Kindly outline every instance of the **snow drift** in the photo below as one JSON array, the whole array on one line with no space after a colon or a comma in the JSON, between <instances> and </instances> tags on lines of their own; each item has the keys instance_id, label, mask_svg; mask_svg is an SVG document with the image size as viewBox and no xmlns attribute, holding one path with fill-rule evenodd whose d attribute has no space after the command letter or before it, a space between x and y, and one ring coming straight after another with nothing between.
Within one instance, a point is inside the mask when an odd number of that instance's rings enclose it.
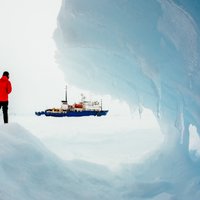
<instances>
[{"instance_id":1,"label":"snow drift","mask_svg":"<svg viewBox=\"0 0 200 200\"><path fill-rule=\"evenodd\" d=\"M189 125L193 124L199 129L200 108L199 81L200 72L199 47L199 19L197 1L191 3L187 0L180 1L172 0L140 0L142 1L134 0L130 1L126 0L104 0L100 1L86 0L63 0L61 9L58 18L58 27L55 33L55 38L58 47L57 60L65 75L67 81L98 93L108 94L127 101L134 109L139 109L143 106L151 109L157 118L165 138L166 144L174 147L178 144L182 144L187 152L189 144Z\"/></svg>"},{"instance_id":2,"label":"snow drift","mask_svg":"<svg viewBox=\"0 0 200 200\"><path fill-rule=\"evenodd\" d=\"M36 200L40 199L45 200L64 200L68 199L73 200L81 199L90 200L98 200L102 199L107 200L115 199L118 200L140 200L144 199L159 200L170 200L175 199L188 200L188 199L199 200L199 187L200 177L198 174L200 165L192 163L181 151L172 152L158 153L147 159L145 164L139 163L132 166L131 165L123 166L120 171L115 172L115 173L100 165L94 164L79 160L69 161L64 161L60 159L54 154L49 151L36 137L16 123L9 124L0 126L0 180L1 185L0 192L0 200L25 200L30 199Z\"/></svg>"},{"instance_id":3,"label":"snow drift","mask_svg":"<svg viewBox=\"0 0 200 200\"><path fill-rule=\"evenodd\" d=\"M1 185L0 190L0 200L24 200L31 199L40 200L38 199L47 200L83 199L87 200L90 199L112 199L116 199L118 193L114 193L112 187L112 172L101 166L81 161L65 162L61 160L47 149L39 140L26 130L17 124L0 125L0 181Z\"/></svg>"}]
</instances>

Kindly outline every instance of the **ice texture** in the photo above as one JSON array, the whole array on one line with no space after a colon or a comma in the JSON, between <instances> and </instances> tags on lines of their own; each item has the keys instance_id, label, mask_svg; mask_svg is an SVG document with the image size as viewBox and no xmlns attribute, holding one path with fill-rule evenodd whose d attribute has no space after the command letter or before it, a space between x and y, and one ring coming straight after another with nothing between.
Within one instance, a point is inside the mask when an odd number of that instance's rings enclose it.
<instances>
[{"instance_id":1,"label":"ice texture","mask_svg":"<svg viewBox=\"0 0 200 200\"><path fill-rule=\"evenodd\" d=\"M103 0L99 1L89 0L63 0L58 19L58 26L54 36L58 48L57 57L57 61L65 75L67 81L95 92L99 93L108 94L128 102L130 106L141 111L141 105L152 110L157 118L161 128L162 132L165 136L165 142L166 146L176 147L180 145L187 152L189 145L189 125L194 124L199 131L200 126L199 122L200 116L200 86L199 82L200 70L199 49L200 45L199 36L199 23L200 15L197 14L199 9L197 1L191 2L187 0L180 1L166 0Z\"/></svg>"}]
</instances>

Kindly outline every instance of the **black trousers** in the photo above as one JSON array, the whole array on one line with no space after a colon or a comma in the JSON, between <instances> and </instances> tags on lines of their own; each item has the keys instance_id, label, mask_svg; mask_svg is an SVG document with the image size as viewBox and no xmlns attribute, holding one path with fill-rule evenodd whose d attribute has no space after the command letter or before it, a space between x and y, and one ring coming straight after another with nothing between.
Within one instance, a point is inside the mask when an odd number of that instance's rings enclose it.
<instances>
[{"instance_id":1,"label":"black trousers","mask_svg":"<svg viewBox=\"0 0 200 200\"><path fill-rule=\"evenodd\" d=\"M2 102L0 100L0 110L2 106L3 114L4 123L8 123L8 101Z\"/></svg>"}]
</instances>

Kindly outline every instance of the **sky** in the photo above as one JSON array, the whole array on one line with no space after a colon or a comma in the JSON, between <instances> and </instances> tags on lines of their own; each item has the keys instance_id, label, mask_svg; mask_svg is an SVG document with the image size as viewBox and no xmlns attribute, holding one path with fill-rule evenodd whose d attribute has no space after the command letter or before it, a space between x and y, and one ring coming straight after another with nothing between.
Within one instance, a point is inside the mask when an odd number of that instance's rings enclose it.
<instances>
[{"instance_id":1,"label":"sky","mask_svg":"<svg viewBox=\"0 0 200 200\"><path fill-rule=\"evenodd\" d=\"M57 67L54 57L55 57L55 44L52 38L54 30L56 26L56 19L60 7L61 1L53 0L31 1L21 0L17 1L9 0L0 0L1 7L0 8L0 22L1 26L0 41L1 48L0 49L1 58L0 71L8 70L10 73L10 79L13 84L13 91L10 97L11 102L10 107L12 112L31 112L38 107L37 106L42 104L45 106L50 98L54 104L62 96L65 86L64 77Z\"/></svg>"}]
</instances>

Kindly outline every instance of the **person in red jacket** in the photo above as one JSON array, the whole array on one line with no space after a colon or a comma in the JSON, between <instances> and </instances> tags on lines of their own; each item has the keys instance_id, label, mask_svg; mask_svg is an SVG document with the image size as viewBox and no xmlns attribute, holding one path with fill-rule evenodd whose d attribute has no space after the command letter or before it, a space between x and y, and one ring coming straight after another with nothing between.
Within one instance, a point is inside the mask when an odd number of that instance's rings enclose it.
<instances>
[{"instance_id":1,"label":"person in red jacket","mask_svg":"<svg viewBox=\"0 0 200 200\"><path fill-rule=\"evenodd\" d=\"M8 95L10 94L12 90L12 86L10 81L9 80L9 72L5 71L4 70L3 75L0 80L0 110L2 106L3 114L4 123L8 123Z\"/></svg>"}]
</instances>

